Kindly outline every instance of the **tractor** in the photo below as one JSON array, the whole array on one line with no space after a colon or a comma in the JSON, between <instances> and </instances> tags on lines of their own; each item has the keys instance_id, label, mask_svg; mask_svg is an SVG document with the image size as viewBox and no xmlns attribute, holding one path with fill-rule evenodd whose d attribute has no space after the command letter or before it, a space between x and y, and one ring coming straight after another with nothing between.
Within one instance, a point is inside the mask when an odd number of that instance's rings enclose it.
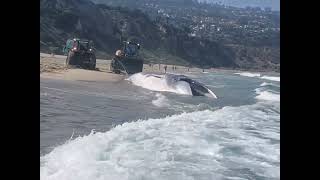
<instances>
[{"instance_id":1,"label":"tractor","mask_svg":"<svg viewBox=\"0 0 320 180\"><path fill-rule=\"evenodd\" d=\"M122 50L117 50L115 56L112 60L111 62L110 69L113 73L119 74L121 73L132 74L140 72L142 72L143 68L143 59L140 57L139 52L140 48L140 44L136 43L133 41L123 41L123 45Z\"/></svg>"},{"instance_id":2,"label":"tractor","mask_svg":"<svg viewBox=\"0 0 320 180\"><path fill-rule=\"evenodd\" d=\"M65 64L67 68L74 67L79 67L85 69L95 70L96 68L96 59L95 52L93 44L93 42L88 40L75 38L73 39L68 39L64 48L63 49L64 54L68 56L67 57Z\"/></svg>"}]
</instances>

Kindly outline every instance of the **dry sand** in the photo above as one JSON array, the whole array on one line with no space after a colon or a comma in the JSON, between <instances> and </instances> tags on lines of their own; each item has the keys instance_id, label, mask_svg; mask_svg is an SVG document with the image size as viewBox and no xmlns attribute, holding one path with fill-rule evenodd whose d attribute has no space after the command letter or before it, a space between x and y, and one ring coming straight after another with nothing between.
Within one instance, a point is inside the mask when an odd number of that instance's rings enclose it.
<instances>
[{"instance_id":1,"label":"dry sand","mask_svg":"<svg viewBox=\"0 0 320 180\"><path fill-rule=\"evenodd\" d=\"M110 61L106 60L101 60L97 59L97 70L93 71L94 70L74 69L66 69L65 66L65 61L66 57L64 56L54 56L47 54L40 53L40 77L54 79L84 81L102 81L111 82L123 80L125 77L125 75L114 74L109 71L109 66Z\"/></svg>"}]
</instances>

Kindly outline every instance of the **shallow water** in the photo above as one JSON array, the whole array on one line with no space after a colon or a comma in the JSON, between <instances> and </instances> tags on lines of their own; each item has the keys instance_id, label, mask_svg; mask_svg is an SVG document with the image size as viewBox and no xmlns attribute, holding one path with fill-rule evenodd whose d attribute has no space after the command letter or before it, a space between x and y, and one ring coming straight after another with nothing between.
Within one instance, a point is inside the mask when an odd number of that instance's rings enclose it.
<instances>
[{"instance_id":1,"label":"shallow water","mask_svg":"<svg viewBox=\"0 0 320 180\"><path fill-rule=\"evenodd\" d=\"M264 75L250 77L232 73L188 73L187 76L205 84L217 95L219 99L212 99L205 97L197 97L160 91L153 91L132 85L129 81L114 83L82 82L70 82L58 80L41 79L40 86L40 173L41 179L279 179L280 175L280 84L277 78L263 79Z\"/></svg>"}]
</instances>

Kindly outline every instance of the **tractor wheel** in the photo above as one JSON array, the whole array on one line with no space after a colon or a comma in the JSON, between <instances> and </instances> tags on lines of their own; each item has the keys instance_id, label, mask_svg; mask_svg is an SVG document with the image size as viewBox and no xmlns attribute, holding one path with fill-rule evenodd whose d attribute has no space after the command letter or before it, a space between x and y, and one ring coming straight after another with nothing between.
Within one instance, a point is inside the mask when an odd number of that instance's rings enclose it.
<instances>
[{"instance_id":1,"label":"tractor wheel","mask_svg":"<svg viewBox=\"0 0 320 180\"><path fill-rule=\"evenodd\" d=\"M114 63L115 63L113 58L110 64L110 71L113 72L114 72Z\"/></svg>"},{"instance_id":2,"label":"tractor wheel","mask_svg":"<svg viewBox=\"0 0 320 180\"><path fill-rule=\"evenodd\" d=\"M77 65L76 62L77 59L75 58L77 58L75 53L70 51L68 54L66 61L66 67L69 68L71 64L72 65Z\"/></svg>"},{"instance_id":3,"label":"tractor wheel","mask_svg":"<svg viewBox=\"0 0 320 180\"><path fill-rule=\"evenodd\" d=\"M65 63L65 68L68 68L69 62L69 56L67 56Z\"/></svg>"},{"instance_id":4,"label":"tractor wheel","mask_svg":"<svg viewBox=\"0 0 320 180\"><path fill-rule=\"evenodd\" d=\"M90 55L89 60L90 64L89 62L89 69L94 70L96 69L96 57L93 53L92 55Z\"/></svg>"},{"instance_id":5,"label":"tractor wheel","mask_svg":"<svg viewBox=\"0 0 320 180\"><path fill-rule=\"evenodd\" d=\"M121 73L121 69L120 71L117 61L118 60L113 59L110 65L110 68L111 72L115 73L116 74L120 74Z\"/></svg>"}]
</instances>

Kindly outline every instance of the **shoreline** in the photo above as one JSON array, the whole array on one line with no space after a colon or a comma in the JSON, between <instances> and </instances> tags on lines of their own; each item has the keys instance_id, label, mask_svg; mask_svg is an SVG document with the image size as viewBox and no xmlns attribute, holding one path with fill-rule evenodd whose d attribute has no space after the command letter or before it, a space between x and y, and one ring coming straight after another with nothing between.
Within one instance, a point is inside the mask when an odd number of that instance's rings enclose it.
<instances>
[{"instance_id":1,"label":"shoreline","mask_svg":"<svg viewBox=\"0 0 320 180\"><path fill-rule=\"evenodd\" d=\"M124 75L115 74L111 72L109 68L110 66L111 60L97 59L97 69L96 71L80 69L69 69L65 68L65 62L66 56L59 55L55 55L40 53L40 77L59 79L70 80L107 81L118 81L124 79ZM189 68L185 66L165 64L157 64L151 64L144 64L143 68L143 72L150 72L159 73L164 72L164 66L167 66L167 73L191 73L214 72L239 73L247 72L252 73L262 73L268 75L275 75L280 76L279 72L270 71L248 70L241 69L221 68L200 69L195 67ZM173 67L177 67L174 71Z\"/></svg>"}]
</instances>

